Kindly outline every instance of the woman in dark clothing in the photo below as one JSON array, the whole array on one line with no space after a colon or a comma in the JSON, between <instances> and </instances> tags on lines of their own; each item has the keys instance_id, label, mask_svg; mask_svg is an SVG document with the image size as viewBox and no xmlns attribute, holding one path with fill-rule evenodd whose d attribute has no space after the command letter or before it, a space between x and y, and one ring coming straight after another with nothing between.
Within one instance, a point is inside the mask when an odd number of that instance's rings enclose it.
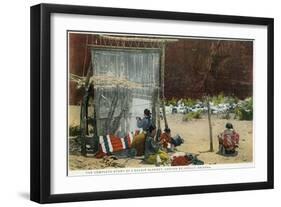
<instances>
[{"instance_id":1,"label":"woman in dark clothing","mask_svg":"<svg viewBox=\"0 0 281 207\"><path fill-rule=\"evenodd\" d=\"M148 131L145 142L145 161L150 164L156 164L158 165L167 163L169 161L169 157L167 153L161 150L160 149L160 143L156 142L154 138L156 134L156 127L152 125L151 125Z\"/></svg>"}]
</instances>

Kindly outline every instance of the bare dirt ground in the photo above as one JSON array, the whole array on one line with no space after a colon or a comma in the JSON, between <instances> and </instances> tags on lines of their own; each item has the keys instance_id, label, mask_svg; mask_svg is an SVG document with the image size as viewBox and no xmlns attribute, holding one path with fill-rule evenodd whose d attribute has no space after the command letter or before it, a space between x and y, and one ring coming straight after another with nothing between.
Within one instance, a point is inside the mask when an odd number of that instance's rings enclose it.
<instances>
[{"instance_id":1,"label":"bare dirt ground","mask_svg":"<svg viewBox=\"0 0 281 207\"><path fill-rule=\"evenodd\" d=\"M203 117L202 119L194 120L187 122L182 122L182 115L169 115L168 118L169 127L170 127L172 131L172 135L175 135L177 133L183 137L185 141L185 143L177 148L180 151L192 153L199 154L198 158L202 160L207 164L239 163L248 162L252 162L253 158L253 148L252 125L252 121L246 121L219 119L216 115L212 117L213 143L214 148L214 152L208 152L210 143L209 132L209 128L208 121L207 117ZM237 156L233 157L228 157L217 154L218 148L218 142L217 135L223 131L225 126L226 122L231 122L233 125L235 130L240 134L240 138L239 151Z\"/></svg>"},{"instance_id":2,"label":"bare dirt ground","mask_svg":"<svg viewBox=\"0 0 281 207\"><path fill-rule=\"evenodd\" d=\"M173 115L167 115L167 120L173 136L178 134L186 141L176 149L179 151L198 154L198 159L202 160L206 164L215 164L238 163L245 163L253 161L253 148L252 125L252 121L241 121L233 119L229 120L219 118L215 115L212 116L212 126L213 134L214 152L208 152L209 148L209 129L208 120L206 116L201 119L194 120L186 122L182 121L183 114L177 114ZM154 167L154 165L149 165L144 163L141 157L114 160L110 158L102 159L97 159L92 156L85 157L78 155L69 155L69 166L70 170L84 170L99 169L119 167ZM237 156L224 156L217 154L218 148L218 142L217 135L224 130L225 124L230 121L233 124L234 128L240 135L240 143ZM69 119L69 125L79 125L79 107L73 105L70 109L72 115ZM164 125L162 121L161 125Z\"/></svg>"}]
</instances>

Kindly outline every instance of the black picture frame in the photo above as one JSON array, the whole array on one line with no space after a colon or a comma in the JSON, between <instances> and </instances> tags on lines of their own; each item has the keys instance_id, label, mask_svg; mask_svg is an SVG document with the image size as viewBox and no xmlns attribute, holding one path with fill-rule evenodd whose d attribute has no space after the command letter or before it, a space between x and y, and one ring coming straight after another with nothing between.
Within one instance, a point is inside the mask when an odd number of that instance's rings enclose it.
<instances>
[{"instance_id":1,"label":"black picture frame","mask_svg":"<svg viewBox=\"0 0 281 207\"><path fill-rule=\"evenodd\" d=\"M31 34L30 38L31 44L31 55L30 59L31 65L31 138L31 145L30 160L31 164L30 185L30 199L35 202L44 203L80 201L126 198L173 195L233 191L264 189L272 189L274 186L274 142L273 138L274 126L274 101L273 103L274 89L273 53L274 37L274 20L269 18L221 15L188 13L161 11L143 10L112 8L81 6L46 4L40 4L31 7ZM60 13L90 15L121 17L146 18L168 20L175 20L214 23L225 23L251 25L260 25L267 26L267 39L268 43L267 54L267 73L268 77L267 82L267 111L268 115L267 126L267 182L262 182L198 186L186 187L177 187L115 191L97 192L91 192L68 194L51 194L50 191L50 172L51 168L50 153L51 144L50 139L50 129L51 115L50 104L51 96L50 51L50 36L51 28L50 15L53 13Z\"/></svg>"}]
</instances>

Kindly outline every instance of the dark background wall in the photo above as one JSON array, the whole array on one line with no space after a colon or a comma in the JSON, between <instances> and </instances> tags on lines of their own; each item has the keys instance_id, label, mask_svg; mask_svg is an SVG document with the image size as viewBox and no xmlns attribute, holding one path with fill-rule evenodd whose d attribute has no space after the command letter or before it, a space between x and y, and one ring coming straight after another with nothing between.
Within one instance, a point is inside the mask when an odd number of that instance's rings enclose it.
<instances>
[{"instance_id":1,"label":"dark background wall","mask_svg":"<svg viewBox=\"0 0 281 207\"><path fill-rule=\"evenodd\" d=\"M180 39L176 42L169 43L166 48L165 65L164 90L166 99L177 98L199 98L207 93L212 95L216 95L220 93L227 95L234 95L241 99L252 95L253 63L253 41L208 40L204 39ZM86 75L90 60L90 49L87 45L95 42L100 41L97 35L93 35L70 33L69 38L69 69L71 73L81 76ZM76 89L76 83L71 81L69 92L70 104L77 104L81 102L82 91Z\"/></svg>"}]
</instances>

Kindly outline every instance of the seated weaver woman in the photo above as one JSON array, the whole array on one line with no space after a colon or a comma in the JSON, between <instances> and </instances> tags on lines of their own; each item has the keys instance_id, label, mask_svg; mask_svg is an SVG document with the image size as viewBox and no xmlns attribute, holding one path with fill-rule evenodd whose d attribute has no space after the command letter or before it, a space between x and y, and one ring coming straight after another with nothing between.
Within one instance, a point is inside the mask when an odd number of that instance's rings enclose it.
<instances>
[{"instance_id":1,"label":"seated weaver woman","mask_svg":"<svg viewBox=\"0 0 281 207\"><path fill-rule=\"evenodd\" d=\"M169 160L169 155L165 152L161 150L160 151L161 144L155 141L156 129L157 128L153 125L151 125L148 130L148 133L146 134L145 147L144 157L146 162L149 164L157 164L155 165L166 164Z\"/></svg>"}]
</instances>

